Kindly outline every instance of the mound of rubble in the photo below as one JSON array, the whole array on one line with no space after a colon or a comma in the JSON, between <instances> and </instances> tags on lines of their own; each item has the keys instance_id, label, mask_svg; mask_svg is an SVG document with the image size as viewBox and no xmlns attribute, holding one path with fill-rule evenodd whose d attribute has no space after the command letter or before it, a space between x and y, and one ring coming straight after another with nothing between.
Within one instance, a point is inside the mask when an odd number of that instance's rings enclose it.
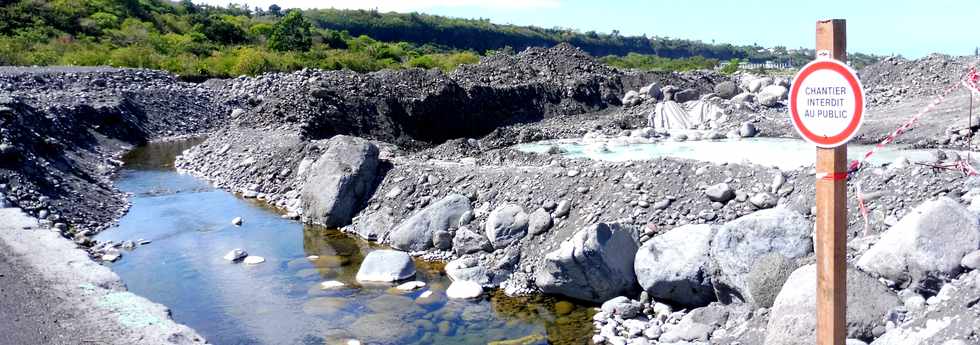
<instances>
[{"instance_id":1,"label":"mound of rubble","mask_svg":"<svg viewBox=\"0 0 980 345\"><path fill-rule=\"evenodd\" d=\"M122 150L158 138L201 133L220 127L226 110L214 103L208 92L193 85L179 82L172 74L157 71L103 68L36 68L2 67L0 71L0 160L0 204L9 201L43 222L64 231L81 234L81 242L87 241L86 233L100 230L110 225L126 207L126 200L112 185L110 177L122 163L118 159Z\"/></svg>"},{"instance_id":2,"label":"mound of rubble","mask_svg":"<svg viewBox=\"0 0 980 345\"><path fill-rule=\"evenodd\" d=\"M869 106L892 104L919 97L939 95L950 87L955 86L963 79L971 65L976 65L976 59L968 57L956 57L940 54L933 54L912 61L901 57L890 57L865 67L858 73L863 85L867 92L866 98Z\"/></svg>"}]
</instances>

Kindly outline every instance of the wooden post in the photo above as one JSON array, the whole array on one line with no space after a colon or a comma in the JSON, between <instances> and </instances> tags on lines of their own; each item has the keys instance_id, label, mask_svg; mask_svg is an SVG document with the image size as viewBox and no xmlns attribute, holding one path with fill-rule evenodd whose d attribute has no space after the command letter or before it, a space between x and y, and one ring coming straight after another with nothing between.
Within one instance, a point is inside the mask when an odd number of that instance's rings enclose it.
<instances>
[{"instance_id":1,"label":"wooden post","mask_svg":"<svg viewBox=\"0 0 980 345\"><path fill-rule=\"evenodd\" d=\"M816 296L817 320L816 345L844 345L846 333L846 251L847 229L846 202L846 181L847 167L847 144L831 149L817 148L816 167L816 234L815 247L817 258L817 292ZM846 62L846 39L845 20L841 19L817 21L816 28L816 50L818 58L824 56Z\"/></svg>"}]
</instances>

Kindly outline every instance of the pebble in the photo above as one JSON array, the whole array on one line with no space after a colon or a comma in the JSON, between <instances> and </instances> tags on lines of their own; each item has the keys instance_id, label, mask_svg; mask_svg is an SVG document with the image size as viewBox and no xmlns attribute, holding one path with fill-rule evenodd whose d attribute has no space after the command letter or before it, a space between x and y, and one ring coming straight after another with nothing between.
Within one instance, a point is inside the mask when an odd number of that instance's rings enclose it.
<instances>
[{"instance_id":1,"label":"pebble","mask_svg":"<svg viewBox=\"0 0 980 345\"><path fill-rule=\"evenodd\" d=\"M480 297L483 292L483 287L474 282L468 281L454 281L446 291L447 297L451 299L470 299Z\"/></svg>"},{"instance_id":2,"label":"pebble","mask_svg":"<svg viewBox=\"0 0 980 345\"><path fill-rule=\"evenodd\" d=\"M252 265L259 264L265 262L265 258L260 256L255 256L249 255L244 258L243 263L248 265Z\"/></svg>"},{"instance_id":3,"label":"pebble","mask_svg":"<svg viewBox=\"0 0 980 345\"><path fill-rule=\"evenodd\" d=\"M419 281L411 281L399 285L395 288L398 290L403 291L411 291L415 290L420 289L426 286L427 285L423 282Z\"/></svg>"},{"instance_id":4,"label":"pebble","mask_svg":"<svg viewBox=\"0 0 980 345\"><path fill-rule=\"evenodd\" d=\"M244 258L248 255L246 251L243 249L238 248L230 251L223 257L225 260L232 261L236 261L240 260Z\"/></svg>"},{"instance_id":5,"label":"pebble","mask_svg":"<svg viewBox=\"0 0 980 345\"><path fill-rule=\"evenodd\" d=\"M341 288L345 286L345 284L341 282L334 280L330 280L332 281L325 281L320 283L320 288L324 290L327 290Z\"/></svg>"}]
</instances>

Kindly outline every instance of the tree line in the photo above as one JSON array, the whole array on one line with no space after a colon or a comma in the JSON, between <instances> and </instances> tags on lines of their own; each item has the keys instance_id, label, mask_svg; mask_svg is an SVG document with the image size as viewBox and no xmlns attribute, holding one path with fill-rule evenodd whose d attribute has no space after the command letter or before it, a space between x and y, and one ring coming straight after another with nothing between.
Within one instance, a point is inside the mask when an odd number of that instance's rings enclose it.
<instances>
[{"instance_id":1,"label":"tree line","mask_svg":"<svg viewBox=\"0 0 980 345\"><path fill-rule=\"evenodd\" d=\"M284 10L275 4L266 9L232 4L224 7L195 4L189 0L174 2L161 0L0 0L0 65L102 65L164 69L184 76L223 77L307 68L344 69L365 72L388 68L437 68L449 71L460 65L477 62L480 56L518 51L530 46L551 46L560 42L570 42L611 65L627 68L682 70L715 67L719 59L769 60L792 59L807 62L813 52L800 52L797 56L778 49L764 49L760 47L706 44L699 41L622 36L617 32L606 34L570 30L495 24L485 20L460 19L414 13L383 13L360 10Z\"/></svg>"}]
</instances>

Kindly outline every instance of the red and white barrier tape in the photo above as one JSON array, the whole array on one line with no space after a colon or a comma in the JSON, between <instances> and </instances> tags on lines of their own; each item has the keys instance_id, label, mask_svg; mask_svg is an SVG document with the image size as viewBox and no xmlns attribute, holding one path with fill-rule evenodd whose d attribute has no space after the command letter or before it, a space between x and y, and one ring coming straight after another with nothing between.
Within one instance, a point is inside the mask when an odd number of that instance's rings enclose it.
<instances>
[{"instance_id":1,"label":"red and white barrier tape","mask_svg":"<svg viewBox=\"0 0 980 345\"><path fill-rule=\"evenodd\" d=\"M883 140L866 153L858 160L853 160L849 165L848 170L848 174L853 174L857 172L867 159L879 151L886 145L890 144L898 137L910 129L924 115L930 112L947 98L950 93L960 86L965 87L971 91L980 95L980 74L976 71L976 66L972 66L960 83L954 83L942 92L937 98L892 132ZM870 228L868 213L864 200L860 181L855 181L856 197L860 211L864 221L864 234L868 235ZM962 160L959 161L953 166L943 168L955 168L967 174L972 176L980 174L969 162L969 155L966 161Z\"/></svg>"}]
</instances>

